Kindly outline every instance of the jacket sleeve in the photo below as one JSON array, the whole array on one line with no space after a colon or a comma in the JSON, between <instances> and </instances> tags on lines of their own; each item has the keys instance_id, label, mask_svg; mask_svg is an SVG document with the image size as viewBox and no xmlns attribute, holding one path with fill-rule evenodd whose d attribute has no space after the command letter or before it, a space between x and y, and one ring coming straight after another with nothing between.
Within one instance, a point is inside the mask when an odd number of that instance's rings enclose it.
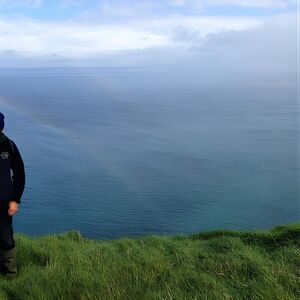
<instances>
[{"instance_id":1,"label":"jacket sleeve","mask_svg":"<svg viewBox=\"0 0 300 300\"><path fill-rule=\"evenodd\" d=\"M21 199L25 186L25 170L23 161L19 151L15 143L12 140L12 142L14 149L12 157L12 163L11 167L12 171L13 189L14 196L13 201L18 202L16 203L21 203Z\"/></svg>"}]
</instances>

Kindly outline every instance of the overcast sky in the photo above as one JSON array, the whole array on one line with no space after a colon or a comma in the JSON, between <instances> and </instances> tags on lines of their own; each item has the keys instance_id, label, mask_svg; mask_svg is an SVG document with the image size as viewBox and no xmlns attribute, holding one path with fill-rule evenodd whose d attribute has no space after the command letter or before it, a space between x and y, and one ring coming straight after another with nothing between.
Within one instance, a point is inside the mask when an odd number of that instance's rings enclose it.
<instances>
[{"instance_id":1,"label":"overcast sky","mask_svg":"<svg viewBox=\"0 0 300 300\"><path fill-rule=\"evenodd\" d=\"M297 61L298 0L154 0L150 1L140 0L89 0L0 0L0 67L83 66L148 66L159 67L179 65L183 67L217 65L226 67L232 65L246 66L254 68L280 69L284 72L295 72Z\"/></svg>"}]
</instances>

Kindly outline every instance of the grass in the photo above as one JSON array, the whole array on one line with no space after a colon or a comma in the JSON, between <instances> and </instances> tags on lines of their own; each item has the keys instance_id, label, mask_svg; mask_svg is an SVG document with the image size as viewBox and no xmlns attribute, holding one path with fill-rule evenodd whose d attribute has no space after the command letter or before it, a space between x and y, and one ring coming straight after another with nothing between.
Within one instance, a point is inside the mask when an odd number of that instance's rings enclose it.
<instances>
[{"instance_id":1,"label":"grass","mask_svg":"<svg viewBox=\"0 0 300 300\"><path fill-rule=\"evenodd\" d=\"M219 231L207 232L191 235L164 236L154 235L137 238L123 238L109 241L91 240L82 237L78 231L70 231L65 233L38 237L32 237L19 233L15 234L19 275L11 281L0 275L0 299L24 300L29 299L41 300L46 299L106 299L162 299L264 299L281 300L300 299L300 223L277 227L270 231Z\"/></svg>"}]
</instances>

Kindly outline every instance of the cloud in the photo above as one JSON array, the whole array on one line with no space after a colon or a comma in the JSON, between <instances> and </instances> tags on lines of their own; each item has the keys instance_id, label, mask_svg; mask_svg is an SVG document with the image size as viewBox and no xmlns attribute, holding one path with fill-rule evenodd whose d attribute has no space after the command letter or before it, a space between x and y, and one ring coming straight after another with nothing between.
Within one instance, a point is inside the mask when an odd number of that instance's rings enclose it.
<instances>
[{"instance_id":1,"label":"cloud","mask_svg":"<svg viewBox=\"0 0 300 300\"><path fill-rule=\"evenodd\" d=\"M247 78L255 80L278 77L282 83L288 80L291 83L296 82L297 74L297 14L286 14L270 18L256 26L240 30L232 29L215 31L203 36L193 27L178 26L173 28L168 36L165 44L148 46L143 48L128 47L122 50L101 52L97 51L92 51L87 47L87 55L81 56L70 55L56 51L54 45L57 45L57 35L55 34L54 42L53 46L49 39L51 32L47 32L48 51L32 53L23 52L16 50L0 50L0 67L43 67L47 66L64 67L68 66L81 67L93 67L97 66L114 67L134 67L167 70L168 74L163 80L179 80L189 85L196 81L214 80L212 81ZM61 47L67 47L69 42L70 51L75 51L77 47L71 37L66 38L64 28L58 26L62 31L61 41L65 43ZM78 50L85 44L78 40ZM34 26L40 27L33 23L30 29L34 31ZM75 27L70 23L70 30ZM76 36L78 30L74 30ZM91 36L87 36L87 42ZM80 33L85 35L84 30ZM35 31L33 36L38 35ZM47 28L43 28L41 33ZM69 30L68 34L73 33ZM52 26L48 25L50 30Z\"/></svg>"},{"instance_id":2,"label":"cloud","mask_svg":"<svg viewBox=\"0 0 300 300\"><path fill-rule=\"evenodd\" d=\"M199 56L207 54L218 58L224 63L230 65L237 64L258 70L276 70L276 72L289 72L296 73L297 60L298 54L297 38L298 34L297 14L286 14L270 18L259 27L241 31L228 31L220 33L208 35L204 41L199 41L193 45L193 51L199 53Z\"/></svg>"},{"instance_id":3,"label":"cloud","mask_svg":"<svg viewBox=\"0 0 300 300\"><path fill-rule=\"evenodd\" d=\"M168 3L171 5L179 7L182 7L186 5L186 1L184 0L168 0Z\"/></svg>"},{"instance_id":4,"label":"cloud","mask_svg":"<svg viewBox=\"0 0 300 300\"><path fill-rule=\"evenodd\" d=\"M238 6L243 7L266 8L285 8L292 4L296 4L298 0L169 0L168 2L172 5L179 7L191 6L199 8L207 7L212 6Z\"/></svg>"},{"instance_id":5,"label":"cloud","mask_svg":"<svg viewBox=\"0 0 300 300\"><path fill-rule=\"evenodd\" d=\"M254 7L280 7L280 8L288 6L287 5L287 1L281 0L210 0L210 4L213 5L233 5L237 6Z\"/></svg>"},{"instance_id":6,"label":"cloud","mask_svg":"<svg viewBox=\"0 0 300 300\"><path fill-rule=\"evenodd\" d=\"M122 12L124 19L112 18L114 9L123 7L121 2L104 1L99 7L100 15L94 14L85 14L76 19L61 21L45 21L22 17L9 18L0 16L0 67L71 66L137 66L151 68L163 68L171 70L173 74L186 74L185 78L190 78L193 73L197 79L201 72L216 78L227 72L229 77L240 72L258 74L266 73L271 74L296 74L297 58L297 13L291 13L266 17L235 17L175 14L159 15L152 14L146 15L149 10L155 11L158 2L154 1L150 3L142 1ZM188 1L168 1L168 5L172 4L180 9ZM216 4L234 2L227 0L213 1L209 1ZM261 1L266 6L275 1ZM145 12L138 17L133 17L141 10ZM293 1L283 1L289 4ZM252 1L253 6L257 0ZM242 5L247 5L245 0ZM206 4L204 0L200 2Z\"/></svg>"},{"instance_id":7,"label":"cloud","mask_svg":"<svg viewBox=\"0 0 300 300\"><path fill-rule=\"evenodd\" d=\"M47 22L35 21L28 19L11 21L9 20L0 20L0 35L2 43L0 45L0 51L4 51L11 50L25 54L38 55L44 55L54 53L66 56L77 57L104 53L108 51L114 51L134 49L143 49L155 46L166 46L169 42L168 37L150 32L146 30L141 30L124 26L86 25L73 22Z\"/></svg>"},{"instance_id":8,"label":"cloud","mask_svg":"<svg viewBox=\"0 0 300 300\"><path fill-rule=\"evenodd\" d=\"M295 9L297 0L155 0L151 1L147 0L129 0L125 1L121 0L102 0L91 10L86 10L90 17L95 18L98 16L100 18L107 17L121 18L119 17L128 18L136 18L140 19L146 17L153 17L170 16L175 14L183 16L194 16L199 13L203 14L216 8L233 7L238 7L235 9L240 9L240 13L242 12L242 8L246 9L253 8L258 8L267 10L270 9L280 9L284 11L289 8Z\"/></svg>"},{"instance_id":9,"label":"cloud","mask_svg":"<svg viewBox=\"0 0 300 300\"><path fill-rule=\"evenodd\" d=\"M241 30L254 27L262 22L255 18L233 18L211 17L186 17L174 16L169 18L151 19L143 21L132 21L127 23L109 24L70 21L52 22L39 21L26 18L12 20L10 19L0 19L0 52L13 51L17 53L22 53L23 56L31 56L50 55L55 54L66 57L85 57L104 54L108 52L117 52L127 50L157 48L171 46L176 47L176 43L189 43L190 36L198 35L202 37L212 32L218 32L224 30Z\"/></svg>"}]
</instances>

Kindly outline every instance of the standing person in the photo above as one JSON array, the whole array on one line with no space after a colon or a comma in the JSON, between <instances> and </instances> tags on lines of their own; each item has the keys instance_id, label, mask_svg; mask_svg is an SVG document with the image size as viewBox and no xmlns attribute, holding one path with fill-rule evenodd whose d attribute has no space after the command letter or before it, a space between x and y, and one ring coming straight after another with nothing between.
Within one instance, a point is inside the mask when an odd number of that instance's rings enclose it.
<instances>
[{"instance_id":1,"label":"standing person","mask_svg":"<svg viewBox=\"0 0 300 300\"><path fill-rule=\"evenodd\" d=\"M15 247L15 243L13 235L12 219L18 210L18 209L25 186L25 173L23 161L16 144L11 140L2 132L5 124L4 119L5 119L4 115L0 111L0 272L8 276L6 277L14 277L17 273L17 268Z\"/></svg>"}]
</instances>

